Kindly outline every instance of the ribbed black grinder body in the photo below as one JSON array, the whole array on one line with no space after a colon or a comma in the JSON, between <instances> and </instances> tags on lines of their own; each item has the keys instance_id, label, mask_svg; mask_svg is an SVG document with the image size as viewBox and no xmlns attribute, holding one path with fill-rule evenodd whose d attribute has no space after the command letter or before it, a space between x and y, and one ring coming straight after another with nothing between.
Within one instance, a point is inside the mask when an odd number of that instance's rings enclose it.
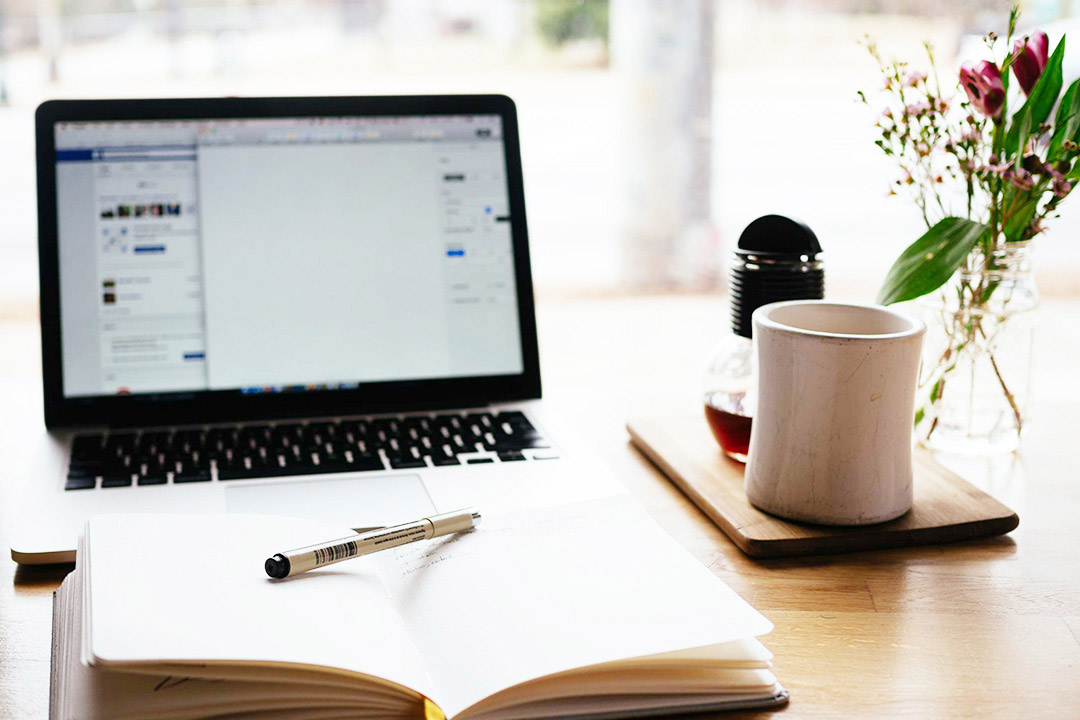
<instances>
[{"instance_id":1,"label":"ribbed black grinder body","mask_svg":"<svg viewBox=\"0 0 1080 720\"><path fill-rule=\"evenodd\" d=\"M751 222L740 236L730 279L731 286L732 328L735 333L747 338L752 338L751 315L757 308L773 302L804 299L820 299L824 297L824 273L820 255L822 251L817 238L811 229L801 222L778 215L765 215Z\"/></svg>"}]
</instances>

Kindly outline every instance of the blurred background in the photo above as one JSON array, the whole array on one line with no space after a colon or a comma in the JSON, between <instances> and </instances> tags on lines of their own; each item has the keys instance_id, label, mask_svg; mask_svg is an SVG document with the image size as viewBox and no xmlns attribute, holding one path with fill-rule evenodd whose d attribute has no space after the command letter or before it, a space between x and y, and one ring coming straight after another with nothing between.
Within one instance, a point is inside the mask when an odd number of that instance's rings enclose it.
<instances>
[{"instance_id":1,"label":"blurred background","mask_svg":"<svg viewBox=\"0 0 1080 720\"><path fill-rule=\"evenodd\" d=\"M960 60L987 30L1003 31L1011 2L996 0L407 0L0 0L0 317L32 317L37 303L33 112L47 98L167 96L498 92L512 96L518 103L535 280L540 297L596 294L723 291L726 257L745 224L762 213L778 212L801 217L817 232L826 251L828 284L850 297L870 300L894 257L923 230L914 206L886 195L895 171L872 144L874 113L856 101L855 91L880 88L877 68L858 41L873 37L885 53L923 64L922 41L934 42L943 76L951 83ZM1045 295L1080 293L1080 201L1073 200L1039 243L1040 283ZM1044 26L1052 37L1080 24L1080 1L1031 0L1023 3L1023 27ZM1080 74L1080 49L1066 57L1066 82Z\"/></svg>"}]
</instances>

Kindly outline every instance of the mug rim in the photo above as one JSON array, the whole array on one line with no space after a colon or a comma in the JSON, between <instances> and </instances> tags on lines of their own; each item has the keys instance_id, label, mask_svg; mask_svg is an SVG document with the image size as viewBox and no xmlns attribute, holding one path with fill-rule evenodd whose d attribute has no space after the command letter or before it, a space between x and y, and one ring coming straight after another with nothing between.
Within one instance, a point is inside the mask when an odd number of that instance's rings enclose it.
<instances>
[{"instance_id":1,"label":"mug rim","mask_svg":"<svg viewBox=\"0 0 1080 720\"><path fill-rule=\"evenodd\" d=\"M792 335L827 338L861 340L865 341L878 340L909 339L923 335L927 329L925 323L915 316L880 305L819 300L795 300L776 302L759 307L752 313L752 323L757 327L762 327ZM791 306L827 306L851 308L857 308L893 317L909 324L907 329L891 333L845 333L811 330L790 325L774 320L770 315L773 311Z\"/></svg>"}]
</instances>

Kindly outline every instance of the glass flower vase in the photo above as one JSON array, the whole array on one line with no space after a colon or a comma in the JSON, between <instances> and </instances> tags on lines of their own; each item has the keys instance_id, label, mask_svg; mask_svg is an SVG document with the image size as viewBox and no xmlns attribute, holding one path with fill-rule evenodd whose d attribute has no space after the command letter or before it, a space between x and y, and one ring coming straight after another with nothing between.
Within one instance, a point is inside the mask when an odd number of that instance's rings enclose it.
<instances>
[{"instance_id":1,"label":"glass flower vase","mask_svg":"<svg viewBox=\"0 0 1080 720\"><path fill-rule=\"evenodd\" d=\"M974 250L954 277L935 293L919 301L928 327L916 403L916 438L930 449L969 455L987 455L1016 451L1029 424L1033 371L1033 344L1039 300L1031 262L1031 242L1012 242L988 251Z\"/></svg>"}]
</instances>

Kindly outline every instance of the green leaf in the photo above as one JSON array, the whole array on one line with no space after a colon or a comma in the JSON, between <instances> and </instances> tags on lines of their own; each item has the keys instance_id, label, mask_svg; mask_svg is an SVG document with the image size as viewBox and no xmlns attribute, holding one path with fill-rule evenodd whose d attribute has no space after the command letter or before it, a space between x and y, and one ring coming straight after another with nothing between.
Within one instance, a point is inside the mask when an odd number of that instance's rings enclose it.
<instances>
[{"instance_id":1,"label":"green leaf","mask_svg":"<svg viewBox=\"0 0 1080 720\"><path fill-rule=\"evenodd\" d=\"M1062 144L1067 140L1074 140L1080 130L1080 78L1071 84L1063 95L1056 112L1055 117L1053 134L1049 145L1047 157L1051 161L1060 159Z\"/></svg>"},{"instance_id":2,"label":"green leaf","mask_svg":"<svg viewBox=\"0 0 1080 720\"><path fill-rule=\"evenodd\" d=\"M1037 198L1032 197L1025 200L1019 208L1015 210L1003 227L1003 233L1007 241L1014 241L1019 240L1033 218L1037 209Z\"/></svg>"},{"instance_id":3,"label":"green leaf","mask_svg":"<svg viewBox=\"0 0 1080 720\"><path fill-rule=\"evenodd\" d=\"M1019 123L1019 133L1017 137L1017 141L1015 159L1015 165L1017 168L1022 167L1024 156L1024 151L1029 137L1031 133L1032 125L1030 111L1025 105L1014 119L1014 129ZM1012 129L1010 129L1009 137L1012 138Z\"/></svg>"},{"instance_id":4,"label":"green leaf","mask_svg":"<svg viewBox=\"0 0 1080 720\"><path fill-rule=\"evenodd\" d=\"M944 382L944 378L939 378L934 384L931 389L930 394L930 402L936 402L940 398L941 394L941 390Z\"/></svg>"},{"instance_id":5,"label":"green leaf","mask_svg":"<svg viewBox=\"0 0 1080 720\"><path fill-rule=\"evenodd\" d=\"M1036 129L1046 120L1058 97L1063 83L1061 66L1065 47L1064 36L1049 59L1045 68L1025 102L1013 117L1004 146L1004 150L1008 156L1022 151L1023 146L1019 144L1021 129L1020 122L1026 112L1031 129Z\"/></svg>"},{"instance_id":6,"label":"green leaf","mask_svg":"<svg viewBox=\"0 0 1080 720\"><path fill-rule=\"evenodd\" d=\"M1075 115L1080 105L1080 97L1077 93L1078 86L1080 86L1080 78L1069 85L1063 96L1061 102L1056 110L1054 124L1056 129Z\"/></svg>"},{"instance_id":7,"label":"green leaf","mask_svg":"<svg viewBox=\"0 0 1080 720\"><path fill-rule=\"evenodd\" d=\"M943 285L961 265L978 240L988 230L984 224L957 217L948 217L941 220L905 250L891 268L877 296L877 302L886 305L913 299L928 294Z\"/></svg>"}]
</instances>

